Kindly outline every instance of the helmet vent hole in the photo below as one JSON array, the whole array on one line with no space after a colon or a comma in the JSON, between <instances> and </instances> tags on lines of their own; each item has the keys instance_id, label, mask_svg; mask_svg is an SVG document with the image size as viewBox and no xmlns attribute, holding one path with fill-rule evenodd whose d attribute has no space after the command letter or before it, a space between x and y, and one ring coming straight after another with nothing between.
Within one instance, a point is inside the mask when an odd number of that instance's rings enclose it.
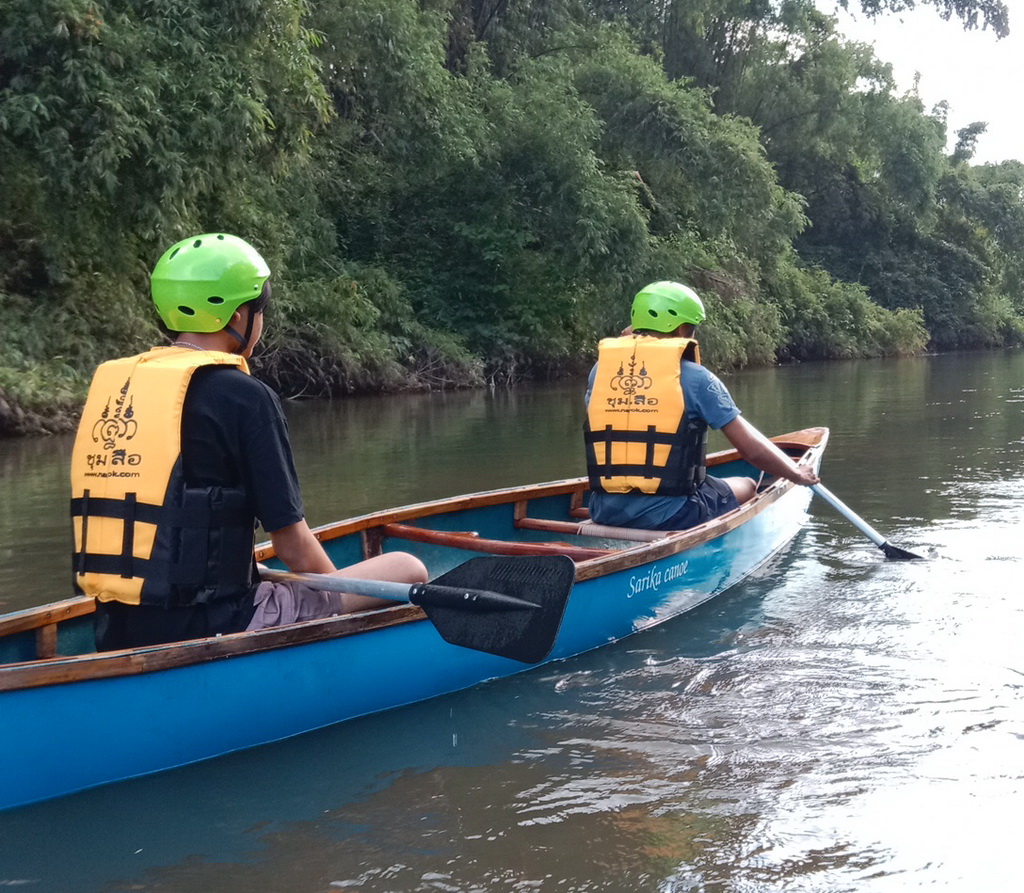
<instances>
[{"instance_id":1,"label":"helmet vent hole","mask_svg":"<svg viewBox=\"0 0 1024 893\"><path fill-rule=\"evenodd\" d=\"M195 316L195 311L193 308L183 305L179 305L178 310L181 313L186 316Z\"/></svg>"},{"instance_id":2,"label":"helmet vent hole","mask_svg":"<svg viewBox=\"0 0 1024 893\"><path fill-rule=\"evenodd\" d=\"M223 241L225 238L226 237L222 234L218 234L216 238L219 240Z\"/></svg>"},{"instance_id":3,"label":"helmet vent hole","mask_svg":"<svg viewBox=\"0 0 1024 893\"><path fill-rule=\"evenodd\" d=\"M658 315L656 311L652 309L648 309L648 313L651 317L656 319Z\"/></svg>"},{"instance_id":4,"label":"helmet vent hole","mask_svg":"<svg viewBox=\"0 0 1024 893\"><path fill-rule=\"evenodd\" d=\"M198 239L196 239L193 243L193 247L196 248L200 247L202 243L202 240Z\"/></svg>"},{"instance_id":5,"label":"helmet vent hole","mask_svg":"<svg viewBox=\"0 0 1024 893\"><path fill-rule=\"evenodd\" d=\"M211 304L218 305L223 304L225 299L219 296L211 296L207 298L207 302Z\"/></svg>"},{"instance_id":6,"label":"helmet vent hole","mask_svg":"<svg viewBox=\"0 0 1024 893\"><path fill-rule=\"evenodd\" d=\"M667 311L671 316L677 317L678 313L673 309L668 307Z\"/></svg>"},{"instance_id":7,"label":"helmet vent hole","mask_svg":"<svg viewBox=\"0 0 1024 893\"><path fill-rule=\"evenodd\" d=\"M180 250L180 247L176 247L170 254L168 259L173 259L177 254Z\"/></svg>"}]
</instances>

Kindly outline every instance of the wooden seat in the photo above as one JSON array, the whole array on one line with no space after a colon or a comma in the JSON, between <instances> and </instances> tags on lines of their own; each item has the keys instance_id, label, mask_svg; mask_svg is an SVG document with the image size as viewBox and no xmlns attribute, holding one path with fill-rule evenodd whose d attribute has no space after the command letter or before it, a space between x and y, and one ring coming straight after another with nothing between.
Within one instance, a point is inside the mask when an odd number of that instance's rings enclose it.
<instances>
[{"instance_id":1,"label":"wooden seat","mask_svg":"<svg viewBox=\"0 0 1024 893\"><path fill-rule=\"evenodd\" d=\"M647 530L636 528L615 527L597 524L588 520L580 521L561 521L524 517L515 520L515 527L522 529L567 533L572 535L614 539L641 542L651 542L673 534L676 531Z\"/></svg>"}]
</instances>

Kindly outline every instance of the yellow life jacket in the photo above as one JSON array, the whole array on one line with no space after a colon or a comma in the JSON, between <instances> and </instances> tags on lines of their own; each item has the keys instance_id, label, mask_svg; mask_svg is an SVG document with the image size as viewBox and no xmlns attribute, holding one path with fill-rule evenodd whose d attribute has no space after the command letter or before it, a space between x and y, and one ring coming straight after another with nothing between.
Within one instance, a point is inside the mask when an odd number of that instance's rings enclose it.
<instances>
[{"instance_id":1,"label":"yellow life jacket","mask_svg":"<svg viewBox=\"0 0 1024 893\"><path fill-rule=\"evenodd\" d=\"M243 491L226 487L186 488L182 474L181 427L186 392L195 370L210 365L234 366L249 374L246 359L234 354L160 346L138 356L103 363L94 375L74 444L71 467L71 509L74 531L74 577L76 590L104 601L177 607L243 594L251 584L254 519Z\"/></svg>"},{"instance_id":2,"label":"yellow life jacket","mask_svg":"<svg viewBox=\"0 0 1024 893\"><path fill-rule=\"evenodd\" d=\"M700 363L699 346L694 339L632 335L602 340L599 344L597 367L588 405L585 435L590 489L613 493L638 492L663 495L692 495L704 480L707 426L701 418L687 418L680 368L684 358Z\"/></svg>"}]
</instances>

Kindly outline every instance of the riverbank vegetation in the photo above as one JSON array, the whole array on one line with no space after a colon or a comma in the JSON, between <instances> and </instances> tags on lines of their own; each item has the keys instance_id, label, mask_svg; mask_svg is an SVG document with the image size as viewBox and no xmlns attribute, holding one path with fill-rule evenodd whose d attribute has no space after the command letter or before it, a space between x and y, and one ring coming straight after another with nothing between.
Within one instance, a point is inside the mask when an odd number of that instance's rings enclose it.
<instances>
[{"instance_id":1,"label":"riverbank vegetation","mask_svg":"<svg viewBox=\"0 0 1024 893\"><path fill-rule=\"evenodd\" d=\"M286 396L507 382L580 370L592 362L596 340L624 325L632 293L655 278L688 280L706 297L710 318L700 333L705 360L720 367L1014 345L1024 341L1024 165L972 165L983 122L960 131L949 153L944 108L925 109L916 94L896 91L889 68L865 46L846 42L810 0L517 0L351 0L332 4L290 0L5 0L0 59L0 432L60 429L71 421L96 363L161 341L148 300L148 272L167 244L198 231L234 231L259 246L275 273L267 336L255 369ZM933 0L951 24L1008 31L1006 7L992 0ZM861 13L891 14L908 0L862 0Z\"/></svg>"}]
</instances>

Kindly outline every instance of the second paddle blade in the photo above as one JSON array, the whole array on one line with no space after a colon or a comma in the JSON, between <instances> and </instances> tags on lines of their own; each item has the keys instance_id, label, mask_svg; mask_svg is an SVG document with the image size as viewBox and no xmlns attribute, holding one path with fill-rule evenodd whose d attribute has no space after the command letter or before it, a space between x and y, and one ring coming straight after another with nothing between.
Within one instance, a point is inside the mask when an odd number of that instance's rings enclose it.
<instances>
[{"instance_id":1,"label":"second paddle blade","mask_svg":"<svg viewBox=\"0 0 1024 893\"><path fill-rule=\"evenodd\" d=\"M528 663L536 663L547 657L553 646L575 578L575 563L565 556L510 557L482 556L468 561L430 582L447 587L496 592L532 603L537 608L479 611L465 608L423 604L423 609L444 639L450 643Z\"/></svg>"}]
</instances>

